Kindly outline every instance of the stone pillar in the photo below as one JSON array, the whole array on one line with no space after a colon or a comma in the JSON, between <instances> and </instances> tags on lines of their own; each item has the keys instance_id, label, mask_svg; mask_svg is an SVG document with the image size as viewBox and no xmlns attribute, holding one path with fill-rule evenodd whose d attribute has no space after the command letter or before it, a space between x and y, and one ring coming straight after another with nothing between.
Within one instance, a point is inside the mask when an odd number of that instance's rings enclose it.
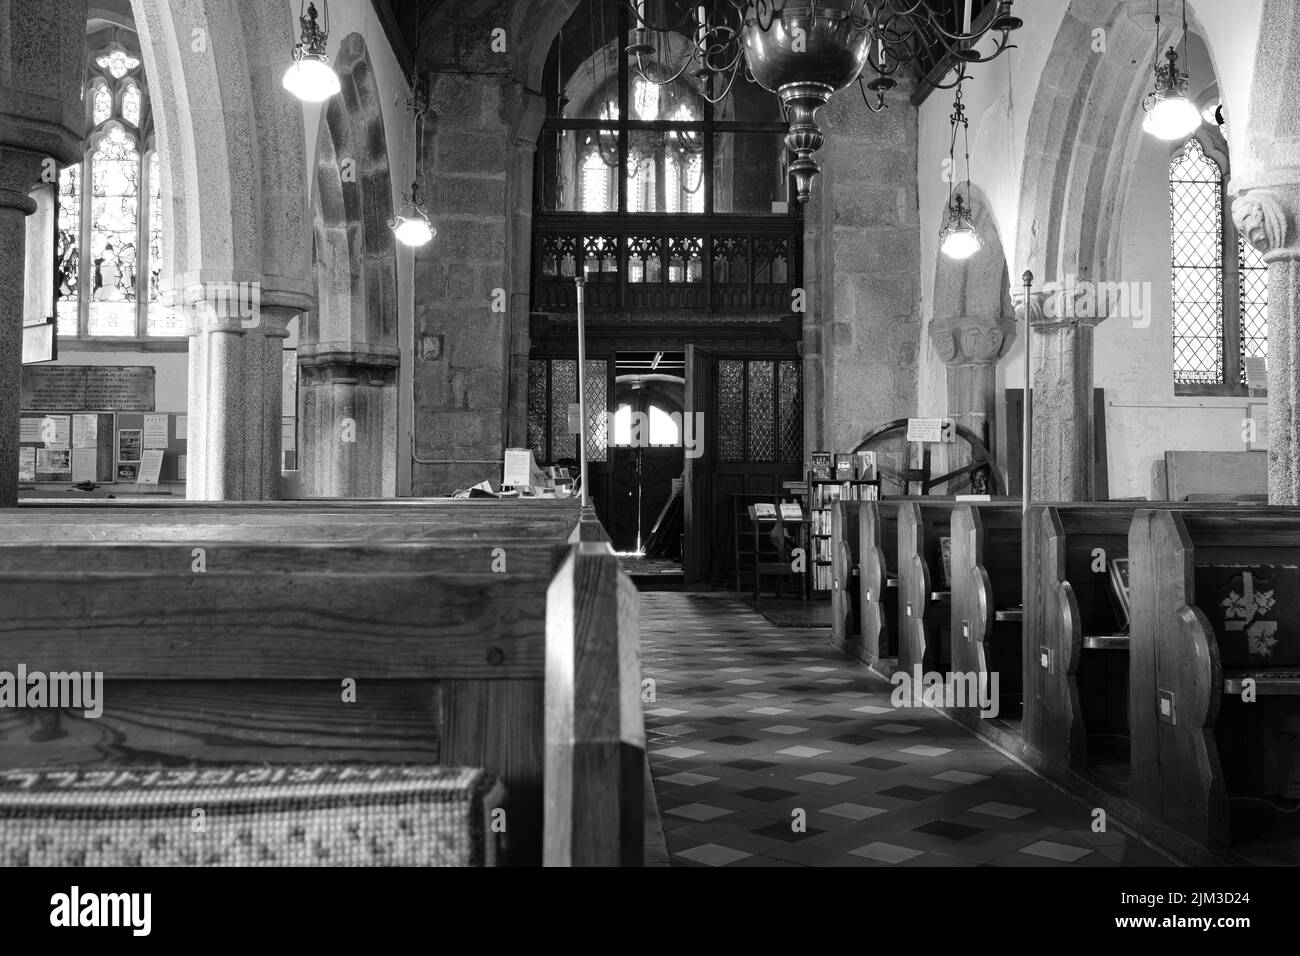
<instances>
[{"instance_id":1,"label":"stone pillar","mask_svg":"<svg viewBox=\"0 0 1300 956\"><path fill-rule=\"evenodd\" d=\"M397 395L396 381L400 358L395 355L359 355L300 351L299 360L302 417L300 421L302 458L300 464L303 494L308 497L353 498L396 497Z\"/></svg>"},{"instance_id":2,"label":"stone pillar","mask_svg":"<svg viewBox=\"0 0 1300 956\"><path fill-rule=\"evenodd\" d=\"M1300 421L1295 410L1300 398L1300 376L1297 369L1300 353L1297 343L1297 326L1300 322L1300 184L1292 183L1245 189L1233 203L1233 216L1239 232L1263 254L1269 268L1268 317L1268 373L1270 429L1268 458L1269 500L1270 505L1300 505Z\"/></svg>"},{"instance_id":3,"label":"stone pillar","mask_svg":"<svg viewBox=\"0 0 1300 956\"><path fill-rule=\"evenodd\" d=\"M0 507L12 507L17 501L20 395L23 315L25 296L26 217L37 209L28 192L39 180L43 156L0 146Z\"/></svg>"},{"instance_id":4,"label":"stone pillar","mask_svg":"<svg viewBox=\"0 0 1300 956\"><path fill-rule=\"evenodd\" d=\"M1094 329L1104 318L1093 299L1080 289L1049 286L1049 291L1032 293L1030 307L1032 374L1032 419L1031 496L1034 501L1092 501L1094 496ZM1016 297L1018 321L1023 321L1025 305L1023 292Z\"/></svg>"},{"instance_id":5,"label":"stone pillar","mask_svg":"<svg viewBox=\"0 0 1300 956\"><path fill-rule=\"evenodd\" d=\"M84 75L86 0L9 0L0 4L0 507L14 507L17 497L22 328L25 298L26 217L36 210L29 193L55 166L77 161L85 123L81 87Z\"/></svg>"},{"instance_id":6,"label":"stone pillar","mask_svg":"<svg viewBox=\"0 0 1300 956\"><path fill-rule=\"evenodd\" d=\"M187 496L190 500L275 500L280 498L282 415L282 354L289 321L311 304L305 302L295 305L262 304L253 317L205 315L202 307L194 309L189 342L189 437Z\"/></svg>"},{"instance_id":7,"label":"stone pillar","mask_svg":"<svg viewBox=\"0 0 1300 956\"><path fill-rule=\"evenodd\" d=\"M937 319L931 325L930 334L937 353L947 367L947 408L949 417L981 438L990 451L995 444L996 372L999 359L1005 354L1013 327L1010 319L1000 316L983 317L965 316ZM968 461L952 461L951 467L960 467Z\"/></svg>"}]
</instances>

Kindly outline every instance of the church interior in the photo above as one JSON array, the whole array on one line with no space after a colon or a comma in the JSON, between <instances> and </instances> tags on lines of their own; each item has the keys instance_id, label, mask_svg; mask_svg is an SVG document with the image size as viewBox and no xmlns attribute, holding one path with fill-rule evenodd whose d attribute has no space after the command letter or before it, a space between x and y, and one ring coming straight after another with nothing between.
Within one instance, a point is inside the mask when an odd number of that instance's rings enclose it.
<instances>
[{"instance_id":1,"label":"church interior","mask_svg":"<svg viewBox=\"0 0 1300 956\"><path fill-rule=\"evenodd\" d=\"M1300 861L1300 411L1300 4L1287 0L8 0L0 5L0 864L7 866L1268 867Z\"/></svg>"}]
</instances>

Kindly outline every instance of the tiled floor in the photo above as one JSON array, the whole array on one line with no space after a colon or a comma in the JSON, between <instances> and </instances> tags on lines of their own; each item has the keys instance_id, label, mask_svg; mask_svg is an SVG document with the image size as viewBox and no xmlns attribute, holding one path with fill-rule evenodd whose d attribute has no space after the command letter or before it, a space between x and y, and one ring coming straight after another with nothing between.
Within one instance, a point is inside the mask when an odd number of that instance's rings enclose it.
<instances>
[{"instance_id":1,"label":"tiled floor","mask_svg":"<svg viewBox=\"0 0 1300 956\"><path fill-rule=\"evenodd\" d=\"M1160 865L1170 862L1118 829L1093 833L1091 811L935 712L890 707L889 685L829 645L826 629L774 627L730 593L642 593L643 676L654 679L655 701L645 704L650 764L672 865L747 866L1058 866Z\"/></svg>"}]
</instances>

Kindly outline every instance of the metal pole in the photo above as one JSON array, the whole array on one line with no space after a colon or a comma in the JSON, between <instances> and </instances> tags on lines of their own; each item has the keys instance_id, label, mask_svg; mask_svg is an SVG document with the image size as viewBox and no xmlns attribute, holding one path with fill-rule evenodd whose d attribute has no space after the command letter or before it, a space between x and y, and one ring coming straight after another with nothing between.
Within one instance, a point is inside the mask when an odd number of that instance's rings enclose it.
<instances>
[{"instance_id":1,"label":"metal pole","mask_svg":"<svg viewBox=\"0 0 1300 956\"><path fill-rule=\"evenodd\" d=\"M1022 434L1022 511L1027 513L1031 495L1032 407L1031 382L1031 291L1034 278L1032 271L1026 271L1023 276L1025 291L1024 299L1025 343L1025 380L1022 407L1023 415Z\"/></svg>"},{"instance_id":2,"label":"metal pole","mask_svg":"<svg viewBox=\"0 0 1300 956\"><path fill-rule=\"evenodd\" d=\"M579 275L575 277L577 297L578 381L578 401L581 430L579 434L580 464L581 507L587 510L591 505L589 492L587 438L588 425L585 402L585 340L584 297L585 275Z\"/></svg>"}]
</instances>

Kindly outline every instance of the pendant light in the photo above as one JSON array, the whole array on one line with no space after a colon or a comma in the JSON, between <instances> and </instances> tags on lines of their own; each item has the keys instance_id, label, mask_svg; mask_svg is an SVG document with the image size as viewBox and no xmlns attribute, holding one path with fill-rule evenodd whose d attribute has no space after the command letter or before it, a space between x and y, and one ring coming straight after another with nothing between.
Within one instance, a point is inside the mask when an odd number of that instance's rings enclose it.
<instances>
[{"instance_id":1,"label":"pendant light","mask_svg":"<svg viewBox=\"0 0 1300 956\"><path fill-rule=\"evenodd\" d=\"M943 254L954 260L967 260L983 247L973 224L971 208L956 187L958 180L956 175L955 148L959 127L963 133L965 140L965 181L968 194L970 190L970 170L969 125L966 115L962 95L963 75L958 78L954 102L954 110L950 118L952 128L949 157L949 176L950 192L947 210L947 220L940 234L940 249Z\"/></svg>"},{"instance_id":2,"label":"pendant light","mask_svg":"<svg viewBox=\"0 0 1300 956\"><path fill-rule=\"evenodd\" d=\"M324 0L325 6L325 28L321 28L318 21L318 13L314 3L307 4L305 13L300 10L301 40L294 48L292 56L293 60L283 77L282 84L285 89L304 102L315 103L321 102L340 92L340 84L337 76L330 66L326 48L329 27L328 0Z\"/></svg>"},{"instance_id":3,"label":"pendant light","mask_svg":"<svg viewBox=\"0 0 1300 956\"><path fill-rule=\"evenodd\" d=\"M1165 54L1166 64L1155 64L1155 89L1145 100L1143 106L1146 113L1143 126L1147 132L1159 139L1169 141L1185 139L1198 129L1202 122L1200 113L1186 93L1189 74L1179 70L1177 50L1171 45ZM1187 59L1187 23L1186 0L1183 0L1183 57ZM1161 19L1157 0L1156 17L1157 51L1160 43L1159 35Z\"/></svg>"},{"instance_id":4,"label":"pendant light","mask_svg":"<svg viewBox=\"0 0 1300 956\"><path fill-rule=\"evenodd\" d=\"M418 172L409 193L403 194L401 210L387 223L397 241L403 245L413 248L425 247L436 236L437 231L431 223L421 196ZM423 167L424 147L424 133L429 101L429 90L427 82L420 76L419 71L421 62L419 36L422 20L422 3L417 5L416 16L417 41L415 55L415 75L406 107L414 113L415 148L419 167Z\"/></svg>"}]
</instances>

